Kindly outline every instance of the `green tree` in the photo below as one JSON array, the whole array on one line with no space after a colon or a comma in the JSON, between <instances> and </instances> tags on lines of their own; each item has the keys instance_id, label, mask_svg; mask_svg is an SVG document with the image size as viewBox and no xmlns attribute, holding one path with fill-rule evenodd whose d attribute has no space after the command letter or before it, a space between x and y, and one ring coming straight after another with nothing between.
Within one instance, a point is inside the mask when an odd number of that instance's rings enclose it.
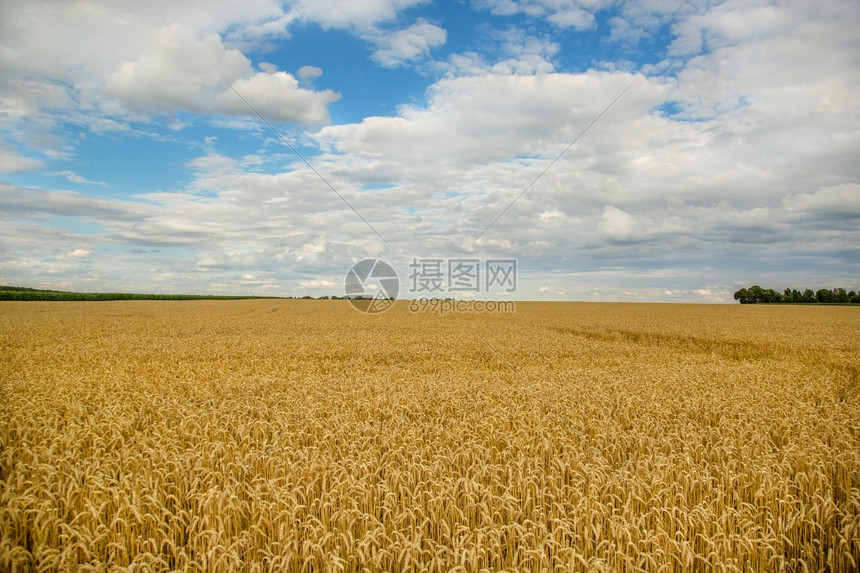
<instances>
[{"instance_id":1,"label":"green tree","mask_svg":"<svg viewBox=\"0 0 860 573\"><path fill-rule=\"evenodd\" d=\"M750 303L754 304L764 302L764 289L758 285L752 285L749 290L750 299Z\"/></svg>"},{"instance_id":2,"label":"green tree","mask_svg":"<svg viewBox=\"0 0 860 573\"><path fill-rule=\"evenodd\" d=\"M783 302L783 297L780 293L773 289L763 289L763 298L762 302L767 303L779 303Z\"/></svg>"}]
</instances>

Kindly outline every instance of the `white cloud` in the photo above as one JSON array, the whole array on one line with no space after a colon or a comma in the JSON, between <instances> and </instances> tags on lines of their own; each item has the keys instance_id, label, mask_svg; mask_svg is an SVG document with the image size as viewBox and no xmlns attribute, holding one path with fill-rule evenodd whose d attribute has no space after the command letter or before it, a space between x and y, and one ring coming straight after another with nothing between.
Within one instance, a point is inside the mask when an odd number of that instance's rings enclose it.
<instances>
[{"instance_id":1,"label":"white cloud","mask_svg":"<svg viewBox=\"0 0 860 573\"><path fill-rule=\"evenodd\" d=\"M150 215L154 213L153 206L138 202L94 198L85 194L66 191L48 191L39 189L20 187L0 182L0 206L5 215L25 218L38 217L45 214L62 217L82 217L96 221L104 219L120 223L142 222Z\"/></svg>"},{"instance_id":2,"label":"white cloud","mask_svg":"<svg viewBox=\"0 0 860 573\"><path fill-rule=\"evenodd\" d=\"M547 17L547 20L560 28L573 28L577 30L585 30L591 28L595 25L595 18L593 14L581 8L574 7L566 9L563 9L553 13Z\"/></svg>"},{"instance_id":3,"label":"white cloud","mask_svg":"<svg viewBox=\"0 0 860 573\"><path fill-rule=\"evenodd\" d=\"M479 10L487 10L493 14L501 16L509 16L520 13L535 18L544 18L549 22L560 28L573 28L577 30L584 30L592 28L595 24L595 13L610 3L600 0L473 0L473 5Z\"/></svg>"},{"instance_id":4,"label":"white cloud","mask_svg":"<svg viewBox=\"0 0 860 573\"><path fill-rule=\"evenodd\" d=\"M249 60L238 50L225 48L218 34L210 34L199 40L194 30L177 24L155 30L138 58L124 63L106 79L106 90L108 94L118 97L137 109L153 106L160 108L183 108L193 111L209 111L212 92L224 92L224 81L231 81L248 73L251 67Z\"/></svg>"},{"instance_id":5,"label":"white cloud","mask_svg":"<svg viewBox=\"0 0 860 573\"><path fill-rule=\"evenodd\" d=\"M72 171L65 170L57 172L51 173L51 175L63 176L69 181L81 185L85 185L108 186L105 182L93 181L89 180L82 176Z\"/></svg>"},{"instance_id":6,"label":"white cloud","mask_svg":"<svg viewBox=\"0 0 860 573\"><path fill-rule=\"evenodd\" d=\"M284 72L258 73L247 79L241 78L231 84L235 90L269 121L283 122L328 123L328 105L333 102L339 100L341 96L330 89L318 92L301 88L293 76ZM239 100L232 91L224 92L213 99L214 108L219 111L236 115L243 115L247 113L246 103Z\"/></svg>"},{"instance_id":7,"label":"white cloud","mask_svg":"<svg viewBox=\"0 0 860 573\"><path fill-rule=\"evenodd\" d=\"M317 133L318 140L344 154L347 166L359 161L374 166L380 181L395 181L437 179L449 174L459 180L462 169L492 161L507 160L520 155L548 155L559 151L631 81L631 75L595 73L585 74L557 74L518 76L498 74L450 78L439 81L430 89L430 103L426 108L404 107L398 117L370 117L357 124L329 126ZM643 81L638 92L625 101L626 113L648 106L663 88ZM602 130L618 120L619 113L606 117Z\"/></svg>"},{"instance_id":8,"label":"white cloud","mask_svg":"<svg viewBox=\"0 0 860 573\"><path fill-rule=\"evenodd\" d=\"M674 29L676 36L668 51L674 55L694 55L704 51L712 51L723 47L745 43L770 36L779 35L792 30L801 23L797 13L793 14L789 11L774 5L764 5L752 2L725 2L704 13L694 15L679 22Z\"/></svg>"},{"instance_id":9,"label":"white cloud","mask_svg":"<svg viewBox=\"0 0 860 573\"><path fill-rule=\"evenodd\" d=\"M262 114L272 121L285 122L293 121L310 123L327 121L327 104L339 99L339 95L329 90L318 92L299 87L298 82L293 76L284 72L254 72L250 62L239 50L226 48L217 34L211 34L199 40L193 30L177 25L172 25L155 31L148 46L137 60L125 63L106 79L106 93L119 98L134 109L146 111L152 109L158 111L180 109L200 113L223 113L237 115L248 115L249 107L225 84L230 83L234 89Z\"/></svg>"},{"instance_id":10,"label":"white cloud","mask_svg":"<svg viewBox=\"0 0 860 573\"><path fill-rule=\"evenodd\" d=\"M86 258L90 257L93 253L93 251L89 249L77 248L67 253L66 257L73 259L79 259Z\"/></svg>"},{"instance_id":11,"label":"white cloud","mask_svg":"<svg viewBox=\"0 0 860 573\"><path fill-rule=\"evenodd\" d=\"M753 106L760 121L769 120L785 129L787 115L804 122L817 115L820 122L828 115L843 115L856 107L851 95L860 87L860 76L852 58L860 47L860 39L849 31L860 16L860 3L838 0L821 6L802 2L780 7L725 3L710 11L680 22L677 26L678 41L691 46L675 55L692 55L678 75L678 88L674 96L692 117L709 117L745 106Z\"/></svg>"},{"instance_id":12,"label":"white cloud","mask_svg":"<svg viewBox=\"0 0 860 573\"><path fill-rule=\"evenodd\" d=\"M515 27L500 29L487 26L478 27L475 41L480 47L480 52L472 50L459 53L450 54L445 61L438 61L433 64L432 68L442 74L452 77L493 74L500 75L528 75L552 73L556 70L554 61L561 48L560 43L545 35L536 35Z\"/></svg>"},{"instance_id":13,"label":"white cloud","mask_svg":"<svg viewBox=\"0 0 860 573\"><path fill-rule=\"evenodd\" d=\"M563 219L565 218L565 214L557 209L558 208L555 208L541 212L538 216L540 219L546 221L548 220Z\"/></svg>"},{"instance_id":14,"label":"white cloud","mask_svg":"<svg viewBox=\"0 0 860 573\"><path fill-rule=\"evenodd\" d=\"M323 75L323 71L321 68L314 66L302 66L298 71L298 75L301 80L305 82L310 82L319 77Z\"/></svg>"},{"instance_id":15,"label":"white cloud","mask_svg":"<svg viewBox=\"0 0 860 573\"><path fill-rule=\"evenodd\" d=\"M135 60L149 41L152 31L173 25L195 30L201 37L224 32L229 28L235 32L269 21L279 21L285 16L281 2L273 0L230 0L213 4L207 0L187 0L179 3L169 0L152 0L145 3L123 0L95 0L84 4L75 2L46 3L23 0L10 0L3 3L4 15L0 19L0 35L4 40L5 48L0 63L5 69L33 77L53 78L74 83L76 88L88 91L119 63Z\"/></svg>"},{"instance_id":16,"label":"white cloud","mask_svg":"<svg viewBox=\"0 0 860 573\"><path fill-rule=\"evenodd\" d=\"M0 141L0 173L4 173L11 174L37 170L43 168L45 164L43 160L22 155L15 150L12 146Z\"/></svg>"},{"instance_id":17,"label":"white cloud","mask_svg":"<svg viewBox=\"0 0 860 573\"><path fill-rule=\"evenodd\" d=\"M539 287L537 291L539 294L548 295L552 295L563 296L567 293L563 290L560 290L552 286L545 285Z\"/></svg>"},{"instance_id":18,"label":"white cloud","mask_svg":"<svg viewBox=\"0 0 860 573\"><path fill-rule=\"evenodd\" d=\"M612 241L626 242L638 239L642 236L640 224L631 215L624 211L611 206L606 206L604 209L597 227L600 232L608 239Z\"/></svg>"},{"instance_id":19,"label":"white cloud","mask_svg":"<svg viewBox=\"0 0 860 573\"><path fill-rule=\"evenodd\" d=\"M408 8L425 3L428 0L293 0L291 4L299 18L315 22L324 27L339 28L368 28L382 22L393 20L398 13Z\"/></svg>"},{"instance_id":20,"label":"white cloud","mask_svg":"<svg viewBox=\"0 0 860 573\"><path fill-rule=\"evenodd\" d=\"M547 37L539 37L530 35L519 29L513 28L503 31L490 31L491 39L499 44L493 51L499 54L499 60L491 64L492 73L503 74L530 75L540 73L551 73L556 70L553 61L560 49L559 43Z\"/></svg>"},{"instance_id":21,"label":"white cloud","mask_svg":"<svg viewBox=\"0 0 860 573\"><path fill-rule=\"evenodd\" d=\"M73 159L79 141L69 137L64 128L88 129L96 133L134 133L149 137L154 134L139 125L152 119L151 112L227 113L256 118L222 82L247 81L248 99L266 110L273 121L326 123L328 105L340 96L328 90L317 91L299 86L291 75L261 64L260 71L254 69L247 56L238 49L262 48L269 38L283 36L295 18L287 13L281 1L271 0L226 1L213 4L204 0L135 2L111 1L48 3L11 0L0 7L0 69L5 80L0 84L0 125L8 142L0 152L0 165L9 172L38 168L38 159L25 160L11 151L15 146L30 149L51 159ZM177 129L189 124L171 115L164 120ZM128 125L134 121L139 124L133 131Z\"/></svg>"},{"instance_id":22,"label":"white cloud","mask_svg":"<svg viewBox=\"0 0 860 573\"><path fill-rule=\"evenodd\" d=\"M420 18L416 23L407 28L393 32L378 30L365 34L365 37L375 44L376 48L372 58L385 67L394 67L426 57L432 49L444 44L447 36L445 30Z\"/></svg>"},{"instance_id":23,"label":"white cloud","mask_svg":"<svg viewBox=\"0 0 860 573\"><path fill-rule=\"evenodd\" d=\"M321 288L330 289L336 292L334 289L343 288L343 284L338 282L327 279L315 279L317 280L300 281L300 286L304 288Z\"/></svg>"},{"instance_id":24,"label":"white cloud","mask_svg":"<svg viewBox=\"0 0 860 573\"><path fill-rule=\"evenodd\" d=\"M831 213L836 216L857 218L860 214L860 183L852 182L819 188L814 193L799 193L788 196L783 199L783 205L791 211Z\"/></svg>"}]
</instances>

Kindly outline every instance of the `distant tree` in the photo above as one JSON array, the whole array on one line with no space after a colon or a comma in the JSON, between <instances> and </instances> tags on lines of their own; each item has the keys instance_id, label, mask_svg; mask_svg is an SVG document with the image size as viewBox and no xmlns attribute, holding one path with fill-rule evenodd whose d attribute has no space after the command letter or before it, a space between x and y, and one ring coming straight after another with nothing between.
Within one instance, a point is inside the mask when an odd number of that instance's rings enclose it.
<instances>
[{"instance_id":1,"label":"distant tree","mask_svg":"<svg viewBox=\"0 0 860 573\"><path fill-rule=\"evenodd\" d=\"M758 285L754 285L748 288L742 288L734 293L734 299L743 304L750 304L763 303L767 304L780 303L794 303L853 304L860 304L860 292L853 290L848 291L844 288L826 289L815 291L806 288L802 293L799 289L786 288L781 292L771 289L765 289Z\"/></svg>"},{"instance_id":2,"label":"distant tree","mask_svg":"<svg viewBox=\"0 0 860 573\"><path fill-rule=\"evenodd\" d=\"M749 288L750 303L755 304L764 302L764 289L758 285L754 285Z\"/></svg>"},{"instance_id":3,"label":"distant tree","mask_svg":"<svg viewBox=\"0 0 860 573\"><path fill-rule=\"evenodd\" d=\"M763 302L768 303L779 303L783 302L783 297L780 293L773 289L763 289Z\"/></svg>"},{"instance_id":4,"label":"distant tree","mask_svg":"<svg viewBox=\"0 0 860 573\"><path fill-rule=\"evenodd\" d=\"M816 293L816 298L819 303L830 303L834 302L834 296L832 291L828 289L819 289Z\"/></svg>"}]
</instances>

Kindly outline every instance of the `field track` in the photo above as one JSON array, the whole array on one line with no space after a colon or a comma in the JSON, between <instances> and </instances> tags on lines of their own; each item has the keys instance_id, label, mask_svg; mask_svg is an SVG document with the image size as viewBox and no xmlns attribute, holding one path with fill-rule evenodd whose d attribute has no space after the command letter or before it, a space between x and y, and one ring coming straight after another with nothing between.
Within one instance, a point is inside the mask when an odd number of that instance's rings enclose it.
<instances>
[{"instance_id":1,"label":"field track","mask_svg":"<svg viewBox=\"0 0 860 573\"><path fill-rule=\"evenodd\" d=\"M363 316L343 301L250 300L226 301L0 302L0 571L62 570L324 571L858 571L860 566L860 307L517 303L515 314L412 314L402 302L384 315Z\"/></svg>"}]
</instances>

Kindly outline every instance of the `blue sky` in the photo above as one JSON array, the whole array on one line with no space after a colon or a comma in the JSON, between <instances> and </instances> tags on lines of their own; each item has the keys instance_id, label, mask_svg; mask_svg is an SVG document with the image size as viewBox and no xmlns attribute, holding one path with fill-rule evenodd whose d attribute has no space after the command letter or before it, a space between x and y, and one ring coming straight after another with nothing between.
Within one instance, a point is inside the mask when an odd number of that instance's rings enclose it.
<instances>
[{"instance_id":1,"label":"blue sky","mask_svg":"<svg viewBox=\"0 0 860 573\"><path fill-rule=\"evenodd\" d=\"M348 267L367 257L382 257L397 269L405 283L412 259L517 259L518 291L486 296L562 300L729 302L733 291L756 282L770 288L859 287L860 265L860 98L860 5L854 0L764 2L740 1L481 0L452 2L405 0L258 0L214 3L191 0L184 2L2 2L0 10L0 284L96 291L181 292L295 296L341 294ZM629 85L629 91L542 176L537 177ZM281 135L314 167L310 169L279 137ZM277 136L235 92L276 128ZM476 243L475 239L504 210L504 214Z\"/></svg>"}]
</instances>

